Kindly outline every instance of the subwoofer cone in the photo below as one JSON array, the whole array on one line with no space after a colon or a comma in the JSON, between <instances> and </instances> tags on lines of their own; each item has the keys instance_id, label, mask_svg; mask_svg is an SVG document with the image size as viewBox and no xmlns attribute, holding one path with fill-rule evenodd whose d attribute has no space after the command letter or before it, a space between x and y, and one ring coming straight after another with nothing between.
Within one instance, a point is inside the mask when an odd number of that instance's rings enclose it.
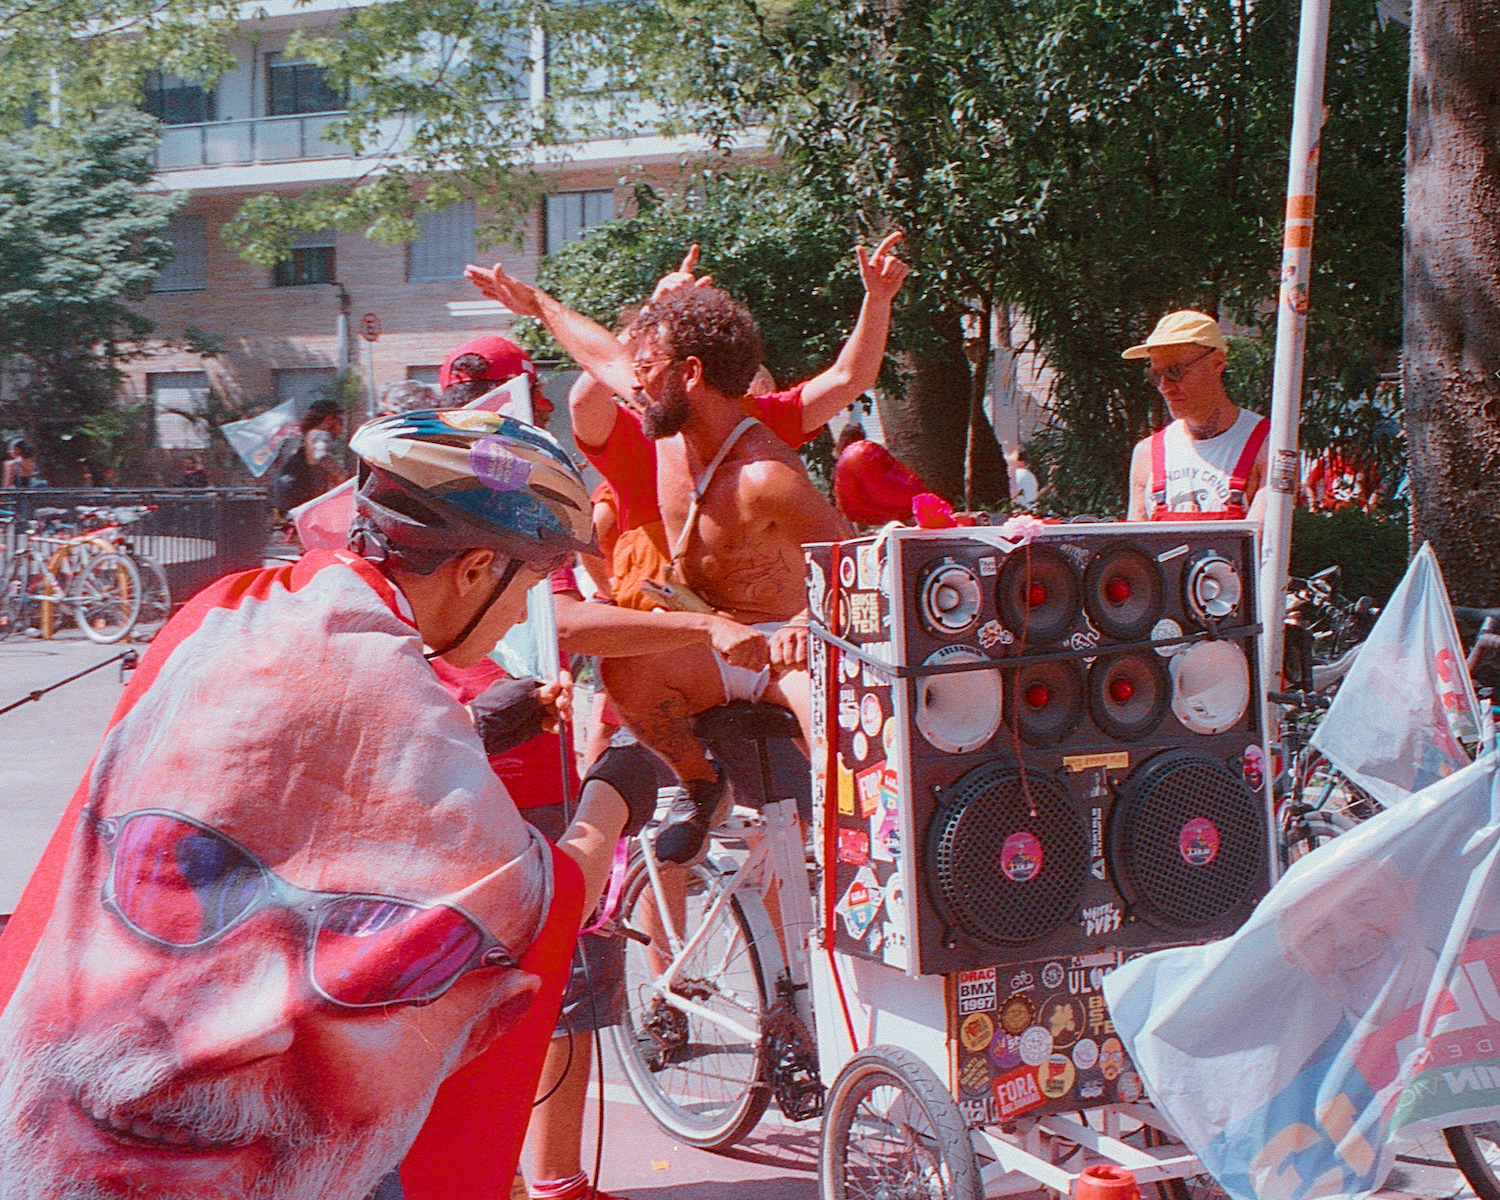
<instances>
[{"instance_id":1,"label":"subwoofer cone","mask_svg":"<svg viewBox=\"0 0 1500 1200\"><path fill-rule=\"evenodd\" d=\"M1243 592L1243 583L1238 569L1228 558L1214 549L1200 552L1188 561L1183 578L1184 602L1187 609L1201 626L1226 620L1239 608Z\"/></svg>"},{"instance_id":2,"label":"subwoofer cone","mask_svg":"<svg viewBox=\"0 0 1500 1200\"><path fill-rule=\"evenodd\" d=\"M929 828L927 845L928 879L937 912L950 929L960 929L978 941L998 946L1027 944L1045 936L1072 918L1089 871L1088 836L1067 787L1051 774L1023 771L1014 761L994 761L973 769L938 794L938 809Z\"/></svg>"},{"instance_id":3,"label":"subwoofer cone","mask_svg":"<svg viewBox=\"0 0 1500 1200\"><path fill-rule=\"evenodd\" d=\"M998 607L1003 624L1028 646L1052 643L1068 634L1076 624L1081 610L1081 587L1077 570L1069 559L1057 549L1043 545L1027 545L1011 552L1002 564L997 583Z\"/></svg>"},{"instance_id":4,"label":"subwoofer cone","mask_svg":"<svg viewBox=\"0 0 1500 1200\"><path fill-rule=\"evenodd\" d=\"M940 636L955 636L970 628L978 621L982 605L980 581L969 568L951 558L944 558L924 571L918 590L918 610L927 632Z\"/></svg>"},{"instance_id":5,"label":"subwoofer cone","mask_svg":"<svg viewBox=\"0 0 1500 1200\"><path fill-rule=\"evenodd\" d=\"M1005 691L1006 705L1014 729L1028 744L1039 747L1053 746L1065 739L1076 727L1084 709L1084 681L1079 665L1066 659L1031 663L1007 674Z\"/></svg>"},{"instance_id":6,"label":"subwoofer cone","mask_svg":"<svg viewBox=\"0 0 1500 1200\"><path fill-rule=\"evenodd\" d=\"M1108 830L1110 873L1134 912L1157 927L1174 932L1192 932L1224 918L1249 901L1266 879L1268 864L1262 802L1219 760L1184 749L1173 749L1146 760L1121 786L1119 799L1111 813Z\"/></svg>"},{"instance_id":7,"label":"subwoofer cone","mask_svg":"<svg viewBox=\"0 0 1500 1200\"><path fill-rule=\"evenodd\" d=\"M1096 659L1088 675L1088 704L1094 723L1109 737L1124 741L1136 741L1150 734L1161 722L1169 702L1169 684L1166 671L1159 657L1153 651L1123 653Z\"/></svg>"},{"instance_id":8,"label":"subwoofer cone","mask_svg":"<svg viewBox=\"0 0 1500 1200\"><path fill-rule=\"evenodd\" d=\"M1129 544L1119 544L1102 549L1089 563L1084 576L1084 604L1092 623L1107 637L1125 641L1134 641L1146 638L1163 611L1163 583L1161 569L1153 557L1143 549Z\"/></svg>"}]
</instances>

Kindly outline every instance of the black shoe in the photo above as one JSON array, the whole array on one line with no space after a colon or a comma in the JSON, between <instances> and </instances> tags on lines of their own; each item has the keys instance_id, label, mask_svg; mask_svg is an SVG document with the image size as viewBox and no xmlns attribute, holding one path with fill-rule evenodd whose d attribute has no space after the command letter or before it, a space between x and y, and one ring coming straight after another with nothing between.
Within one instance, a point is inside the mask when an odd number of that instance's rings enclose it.
<instances>
[{"instance_id":1,"label":"black shoe","mask_svg":"<svg viewBox=\"0 0 1500 1200\"><path fill-rule=\"evenodd\" d=\"M686 787L686 793L672 802L665 817L657 828L654 841L656 855L660 860L681 865L695 865L705 857L708 831L726 817L732 803L727 772L715 762L716 777L712 780L695 780Z\"/></svg>"}]
</instances>

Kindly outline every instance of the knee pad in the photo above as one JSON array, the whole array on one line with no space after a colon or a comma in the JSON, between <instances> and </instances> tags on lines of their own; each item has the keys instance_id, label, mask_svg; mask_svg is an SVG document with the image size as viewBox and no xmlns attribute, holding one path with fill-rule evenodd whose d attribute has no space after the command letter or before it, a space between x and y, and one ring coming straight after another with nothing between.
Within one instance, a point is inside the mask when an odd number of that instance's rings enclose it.
<instances>
[{"instance_id":1,"label":"knee pad","mask_svg":"<svg viewBox=\"0 0 1500 1200\"><path fill-rule=\"evenodd\" d=\"M640 831L655 813L658 785L658 761L655 755L639 743L623 746L608 746L592 766L583 780L585 787L589 780L598 779L615 789L626 802L629 814L622 836L630 836Z\"/></svg>"}]
</instances>

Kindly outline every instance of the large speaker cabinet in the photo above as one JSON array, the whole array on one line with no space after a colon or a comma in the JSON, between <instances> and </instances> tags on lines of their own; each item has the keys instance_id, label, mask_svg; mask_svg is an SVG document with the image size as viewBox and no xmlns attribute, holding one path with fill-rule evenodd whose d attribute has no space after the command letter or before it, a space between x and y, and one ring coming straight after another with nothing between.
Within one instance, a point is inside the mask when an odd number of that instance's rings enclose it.
<instances>
[{"instance_id":1,"label":"large speaker cabinet","mask_svg":"<svg viewBox=\"0 0 1500 1200\"><path fill-rule=\"evenodd\" d=\"M815 797L832 859L824 868L839 949L917 974L943 974L1209 940L1237 929L1273 880L1256 608L1257 537L1249 522L1192 523L1055 525L1026 542L1011 542L996 528L908 531L806 548L813 647Z\"/></svg>"}]
</instances>

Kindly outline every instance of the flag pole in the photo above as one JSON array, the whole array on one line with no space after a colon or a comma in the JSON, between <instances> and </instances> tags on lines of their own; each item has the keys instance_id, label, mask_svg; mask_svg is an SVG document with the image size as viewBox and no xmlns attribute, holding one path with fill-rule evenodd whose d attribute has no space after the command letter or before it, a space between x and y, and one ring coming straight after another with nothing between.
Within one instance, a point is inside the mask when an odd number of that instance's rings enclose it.
<instances>
[{"instance_id":1,"label":"flag pole","mask_svg":"<svg viewBox=\"0 0 1500 1200\"><path fill-rule=\"evenodd\" d=\"M1311 265L1311 254L1329 17L1329 0L1302 0L1281 271L1268 454L1259 604L1264 633L1262 640L1262 687L1274 690L1280 685L1286 586L1289 568L1292 516L1300 483L1298 432Z\"/></svg>"}]
</instances>

